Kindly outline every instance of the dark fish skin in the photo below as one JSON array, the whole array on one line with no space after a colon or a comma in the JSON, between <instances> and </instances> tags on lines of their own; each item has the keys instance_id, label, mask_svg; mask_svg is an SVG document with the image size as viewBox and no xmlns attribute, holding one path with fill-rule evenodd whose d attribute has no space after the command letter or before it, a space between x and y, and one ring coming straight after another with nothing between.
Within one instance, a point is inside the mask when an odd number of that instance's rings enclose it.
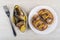
<instances>
[{"instance_id":1,"label":"dark fish skin","mask_svg":"<svg viewBox=\"0 0 60 40\"><path fill-rule=\"evenodd\" d=\"M18 22L23 21L19 19L16 12L15 11L14 9L14 14L13 15L15 18L15 26Z\"/></svg>"}]
</instances>

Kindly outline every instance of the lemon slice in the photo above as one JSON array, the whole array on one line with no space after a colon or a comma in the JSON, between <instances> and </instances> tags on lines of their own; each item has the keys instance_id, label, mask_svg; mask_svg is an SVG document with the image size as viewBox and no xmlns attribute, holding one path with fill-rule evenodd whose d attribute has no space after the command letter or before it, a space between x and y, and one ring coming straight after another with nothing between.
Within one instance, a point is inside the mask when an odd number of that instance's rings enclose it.
<instances>
[{"instance_id":1,"label":"lemon slice","mask_svg":"<svg viewBox=\"0 0 60 40\"><path fill-rule=\"evenodd\" d=\"M21 32L25 32L26 28L26 26L24 25L22 26L21 26L20 30Z\"/></svg>"}]
</instances>

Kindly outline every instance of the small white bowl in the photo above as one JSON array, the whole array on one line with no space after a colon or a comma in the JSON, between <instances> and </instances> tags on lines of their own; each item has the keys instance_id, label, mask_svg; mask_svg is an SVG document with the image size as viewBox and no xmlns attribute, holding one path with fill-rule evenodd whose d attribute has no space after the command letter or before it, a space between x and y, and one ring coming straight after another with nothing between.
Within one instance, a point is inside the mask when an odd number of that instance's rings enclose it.
<instances>
[{"instance_id":1,"label":"small white bowl","mask_svg":"<svg viewBox=\"0 0 60 40\"><path fill-rule=\"evenodd\" d=\"M30 27L35 33L40 34L47 34L53 31L57 26L57 21L58 21L56 12L51 8L47 6L38 6L33 9L31 11L28 18L29 25ZM46 30L42 31L37 30L33 25L32 26L31 20L33 16L34 15L40 10L42 9L47 9L53 14L54 18L54 22L50 25L48 25L48 28Z\"/></svg>"}]
</instances>

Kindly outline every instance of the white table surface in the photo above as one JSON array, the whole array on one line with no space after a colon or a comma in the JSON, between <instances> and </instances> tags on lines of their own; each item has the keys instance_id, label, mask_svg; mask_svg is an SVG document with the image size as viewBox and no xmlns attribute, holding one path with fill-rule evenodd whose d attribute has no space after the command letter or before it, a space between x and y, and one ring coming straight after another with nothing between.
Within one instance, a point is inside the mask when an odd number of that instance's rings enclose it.
<instances>
[{"instance_id":1,"label":"white table surface","mask_svg":"<svg viewBox=\"0 0 60 40\"><path fill-rule=\"evenodd\" d=\"M0 40L60 40L60 24L59 26L60 22L59 20L60 20L59 16L60 18L60 0L0 0L0 36ZM2 11L1 10L2 10L2 6L7 5L10 9L10 10L12 14L12 9L13 5L16 5L14 4L18 4L26 11L27 15L31 10L32 9L37 6L42 5L50 6L51 7L55 10L58 16L58 24L55 30L49 34L45 35L40 35L42 34L39 35L33 32L30 28L28 29L27 30L24 34L21 34L19 30L15 27L14 27L16 31L17 35L18 36L14 37L12 31L8 18L4 12ZM3 13L2 14L2 12L3 12Z\"/></svg>"}]
</instances>

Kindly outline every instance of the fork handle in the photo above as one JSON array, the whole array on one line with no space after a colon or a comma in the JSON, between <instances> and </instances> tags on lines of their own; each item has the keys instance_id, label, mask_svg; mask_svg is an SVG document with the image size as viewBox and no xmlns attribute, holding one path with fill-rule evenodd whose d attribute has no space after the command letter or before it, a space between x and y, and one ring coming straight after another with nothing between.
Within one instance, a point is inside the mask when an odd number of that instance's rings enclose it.
<instances>
[{"instance_id":1,"label":"fork handle","mask_svg":"<svg viewBox=\"0 0 60 40\"><path fill-rule=\"evenodd\" d=\"M9 18L12 29L14 36L16 36L16 32L13 26L10 18Z\"/></svg>"}]
</instances>

